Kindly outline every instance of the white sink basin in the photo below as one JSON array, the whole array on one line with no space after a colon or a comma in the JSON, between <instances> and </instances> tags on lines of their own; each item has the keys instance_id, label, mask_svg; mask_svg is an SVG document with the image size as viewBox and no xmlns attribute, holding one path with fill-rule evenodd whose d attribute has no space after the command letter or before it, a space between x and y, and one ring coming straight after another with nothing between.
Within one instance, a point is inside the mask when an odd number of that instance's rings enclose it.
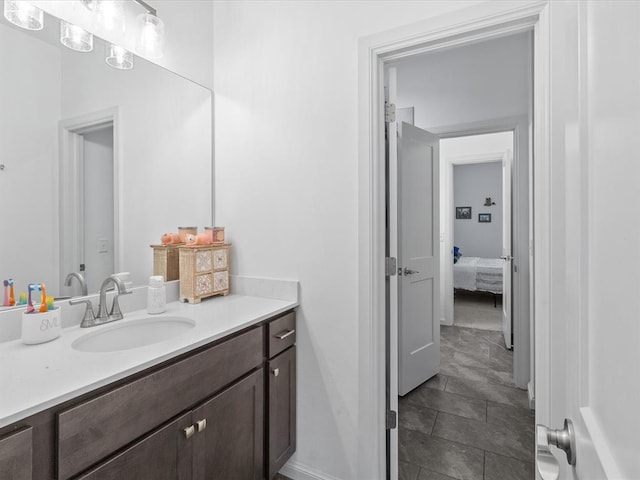
<instances>
[{"instance_id":1,"label":"white sink basin","mask_svg":"<svg viewBox=\"0 0 640 480\"><path fill-rule=\"evenodd\" d=\"M90 332L72 342L72 349L88 352L108 352L132 349L149 345L172 339L194 327L196 322L185 317L165 316L146 318L132 321L120 320L106 327L96 327L98 331Z\"/></svg>"}]
</instances>

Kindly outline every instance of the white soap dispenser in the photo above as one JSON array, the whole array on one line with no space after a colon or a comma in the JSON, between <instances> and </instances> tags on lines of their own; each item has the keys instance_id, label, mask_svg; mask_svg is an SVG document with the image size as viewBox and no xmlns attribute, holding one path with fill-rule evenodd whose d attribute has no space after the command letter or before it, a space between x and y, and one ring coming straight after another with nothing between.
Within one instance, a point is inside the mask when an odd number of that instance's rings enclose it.
<instances>
[{"instance_id":1,"label":"white soap dispenser","mask_svg":"<svg viewBox=\"0 0 640 480\"><path fill-rule=\"evenodd\" d=\"M164 276L151 276L149 280L147 303L147 313L152 314L159 314L165 312L166 308L166 291L164 283Z\"/></svg>"}]
</instances>

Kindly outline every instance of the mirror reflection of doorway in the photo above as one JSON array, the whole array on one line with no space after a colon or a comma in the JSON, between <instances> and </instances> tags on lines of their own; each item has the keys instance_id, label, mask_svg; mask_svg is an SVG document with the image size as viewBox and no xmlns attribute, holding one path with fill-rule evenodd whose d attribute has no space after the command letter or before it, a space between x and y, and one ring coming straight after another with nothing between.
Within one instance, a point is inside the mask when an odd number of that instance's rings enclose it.
<instances>
[{"instance_id":1,"label":"mirror reflection of doorway","mask_svg":"<svg viewBox=\"0 0 640 480\"><path fill-rule=\"evenodd\" d=\"M111 124L82 133L83 141L82 170L83 210L82 214L83 230L83 243L81 249L83 256L81 263L84 267L83 274L87 282L88 292L95 292L99 289L101 282L115 271L114 258L114 202L113 125Z\"/></svg>"}]
</instances>

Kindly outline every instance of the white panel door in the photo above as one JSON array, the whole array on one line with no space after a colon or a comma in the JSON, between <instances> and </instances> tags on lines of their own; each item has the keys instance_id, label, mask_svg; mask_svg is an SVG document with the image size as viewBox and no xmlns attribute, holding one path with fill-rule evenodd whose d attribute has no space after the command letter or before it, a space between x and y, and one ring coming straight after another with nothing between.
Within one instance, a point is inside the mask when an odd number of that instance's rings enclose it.
<instances>
[{"instance_id":1,"label":"white panel door","mask_svg":"<svg viewBox=\"0 0 640 480\"><path fill-rule=\"evenodd\" d=\"M439 139L436 135L403 122L398 127L397 183L398 187L397 223L398 233L398 285L399 387L399 394L404 395L438 373L440 368L439 275Z\"/></svg>"},{"instance_id":2,"label":"white panel door","mask_svg":"<svg viewBox=\"0 0 640 480\"><path fill-rule=\"evenodd\" d=\"M512 201L511 190L512 154L510 150L506 150L502 160L503 220L502 245L503 273L502 320L502 328L505 344L507 348L512 348L512 243L511 207Z\"/></svg>"},{"instance_id":3,"label":"white panel door","mask_svg":"<svg viewBox=\"0 0 640 480\"><path fill-rule=\"evenodd\" d=\"M536 194L550 199L549 209L535 214L549 216L550 232L536 231L536 239L549 239L548 263L536 266L536 421L554 429L561 428L564 418L572 419L575 428L576 466L569 466L563 453L550 447L559 462L556 466L561 480L640 480L640 383L637 378L640 367L640 321L638 272L640 268L640 218L637 213L640 170L637 154L640 149L640 27L640 2L551 2L551 82L557 92L551 105L550 182L545 189L536 188ZM554 474L539 476L545 464L538 455L539 478L559 478ZM545 277L550 285L541 284L538 267L550 271ZM548 298L548 307L538 299L538 290Z\"/></svg>"}]
</instances>

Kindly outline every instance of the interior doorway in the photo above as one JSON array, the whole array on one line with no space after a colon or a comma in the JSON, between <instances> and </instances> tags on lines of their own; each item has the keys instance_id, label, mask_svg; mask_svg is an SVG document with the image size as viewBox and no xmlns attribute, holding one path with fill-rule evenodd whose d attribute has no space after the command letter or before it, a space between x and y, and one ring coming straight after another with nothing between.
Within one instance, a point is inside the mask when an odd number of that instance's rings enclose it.
<instances>
[{"instance_id":1,"label":"interior doorway","mask_svg":"<svg viewBox=\"0 0 640 480\"><path fill-rule=\"evenodd\" d=\"M411 110L416 126L440 134L440 223L440 295L442 334L437 340L443 351L439 366L447 374L439 374L408 393L404 387L400 389L403 396L398 402L398 436L389 435L389 478L396 479L398 474L411 476L421 470L454 477L459 464L428 463L438 456L438 447L453 452L461 443L483 460L467 458L463 466L483 476L485 459L488 455L494 469L510 464L523 471L524 479L532 472L533 460L527 452L526 441L519 443L516 437L533 441L533 416L525 389L530 379L530 338L513 338L511 288L518 299L513 305L518 314L517 332L529 331L529 167L531 159L529 129L532 105L532 34L526 33L440 52L434 55L416 55L388 65L397 71L398 109ZM483 62L475 63L483 54L504 58L504 49L514 48L519 61L507 62L511 68L523 67L519 104L522 108L503 118L493 118L501 108L459 108L454 117L443 113L467 94L475 95L473 74L452 89L456 97L446 100L446 88L430 86L440 104L441 114L429 118L421 113L426 106L434 106L434 95L421 97L411 87L411 82L425 86L424 70L431 77L437 77L436 71L444 70L443 77L456 77L447 66L461 67L461 55L474 73L487 85L494 84L498 101L509 79L492 67L482 68ZM497 297L492 297L499 312L498 331L493 334L477 333L475 328L454 326L454 254L456 222L474 228L464 249L477 253L472 269L473 286L460 290L483 291L500 296L500 311ZM455 203L455 167L477 167L483 163L497 171L499 192L471 193L472 182L465 189L473 198ZM483 432L500 429L501 415L497 410L515 409L522 422L522 429L506 428L496 436L509 439L506 445L460 437L457 432L476 428ZM462 137L468 143L475 133L502 136L506 146L489 151L462 152L444 155L444 145ZM520 369L516 368L510 349L515 342L521 362ZM500 226L498 237L490 245L481 246L494 232L496 226ZM401 356L404 346L398 345L399 378L403 377ZM389 195L394 196L393 173L388 173ZM403 77L410 93L402 96L403 75L400 68L410 72ZM398 330L402 332L404 319L398 314ZM418 455L414 450L419 446L430 446ZM398 272L403 271L405 259L399 259ZM469 179L478 181L480 174L477 170ZM406 188L398 181L397 192L403 192ZM510 182L501 179L513 180L514 192L512 196ZM496 449L508 454L495 457ZM498 269L501 286L489 285L498 281ZM394 202L391 198L386 204L393 209ZM392 397L389 403L391 410L396 403ZM494 395L498 390L505 395L499 398ZM512 202L514 231L511 230ZM513 103L505 93L503 101ZM518 276L512 284L514 269ZM456 206L460 209L460 218L456 214ZM389 383L396 382L391 373Z\"/></svg>"},{"instance_id":2,"label":"interior doorway","mask_svg":"<svg viewBox=\"0 0 640 480\"><path fill-rule=\"evenodd\" d=\"M85 278L89 294L97 292L103 279L120 270L121 262L120 236L122 230L120 226L121 216L119 129L119 112L114 108L60 121L60 216L60 285L64 284L65 277L73 272L79 273ZM78 288L72 283L67 289ZM79 294L69 290L68 294Z\"/></svg>"}]
</instances>

